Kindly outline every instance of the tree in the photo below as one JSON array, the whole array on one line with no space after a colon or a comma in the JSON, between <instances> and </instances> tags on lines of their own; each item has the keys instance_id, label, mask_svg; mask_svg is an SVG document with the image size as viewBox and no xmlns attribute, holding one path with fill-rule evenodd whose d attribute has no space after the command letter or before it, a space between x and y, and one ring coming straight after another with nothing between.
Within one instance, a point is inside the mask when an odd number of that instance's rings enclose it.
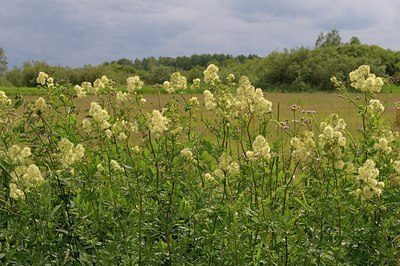
<instances>
[{"instance_id":1,"label":"tree","mask_svg":"<svg viewBox=\"0 0 400 266\"><path fill-rule=\"evenodd\" d=\"M352 45L356 45L361 44L360 39L358 37L354 36L352 38L351 36L350 43Z\"/></svg>"},{"instance_id":2,"label":"tree","mask_svg":"<svg viewBox=\"0 0 400 266\"><path fill-rule=\"evenodd\" d=\"M315 47L320 48L318 47L337 46L341 44L342 44L342 40L339 34L338 30L334 29L335 30L332 30L325 35L325 34L321 32L317 38L315 45Z\"/></svg>"},{"instance_id":3,"label":"tree","mask_svg":"<svg viewBox=\"0 0 400 266\"><path fill-rule=\"evenodd\" d=\"M4 51L0 46L0 75L4 74L7 69L7 65L8 65L7 59L5 55Z\"/></svg>"}]
</instances>

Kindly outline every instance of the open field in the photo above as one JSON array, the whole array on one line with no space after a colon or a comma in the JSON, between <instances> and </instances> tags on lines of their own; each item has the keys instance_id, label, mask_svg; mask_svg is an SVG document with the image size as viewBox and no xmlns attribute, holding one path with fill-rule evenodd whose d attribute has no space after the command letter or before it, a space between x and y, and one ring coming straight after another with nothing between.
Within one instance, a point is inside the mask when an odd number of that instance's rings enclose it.
<instances>
[{"instance_id":1,"label":"open field","mask_svg":"<svg viewBox=\"0 0 400 266\"><path fill-rule=\"evenodd\" d=\"M266 93L265 97L273 103L273 118L281 121L293 119L293 114L290 107L294 104L299 105L300 109L297 115L297 119L303 116L301 110L310 110L315 111L314 117L317 122L323 122L331 113L335 113L344 118L348 126L348 130L352 133L356 133L357 129L361 127L361 120L357 113L357 108L346 99L341 97L337 94L333 93L320 92L310 93L281 93L273 92L271 93ZM393 129L397 128L396 121L396 110L395 103L400 101L400 92L390 93L386 92L377 95L377 97L382 103L386 102L387 107L383 116L387 124ZM145 94L144 97L147 101L143 108L148 112L154 109L158 109L170 101L182 101L181 95L173 95L163 94L158 96L154 94ZM76 103L79 110L83 111L89 109L91 102L95 100L94 96L81 99L77 99ZM186 94L183 96L187 99L193 96L199 98L202 102L203 94ZM362 94L353 93L349 95L354 99L362 97ZM24 98L28 101L37 99L39 96L27 96ZM83 118L84 112L80 112L80 118Z\"/></svg>"}]
</instances>

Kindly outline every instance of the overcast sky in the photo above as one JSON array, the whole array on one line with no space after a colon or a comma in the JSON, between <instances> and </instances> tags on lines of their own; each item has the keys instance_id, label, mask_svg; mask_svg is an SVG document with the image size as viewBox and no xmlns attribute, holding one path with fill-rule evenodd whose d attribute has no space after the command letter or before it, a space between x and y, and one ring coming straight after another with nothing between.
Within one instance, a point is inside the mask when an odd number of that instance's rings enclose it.
<instances>
[{"instance_id":1,"label":"overcast sky","mask_svg":"<svg viewBox=\"0 0 400 266\"><path fill-rule=\"evenodd\" d=\"M353 36L358 36L362 43L375 44L393 50L400 50L400 1L396 0L0 0L0 45L4 50L11 68L31 60L43 60L50 64L77 67L87 64L94 65L123 58L131 59L149 57L189 55L206 53L245 54L255 54L264 56L272 51L286 48L313 47L319 33L337 29L345 43Z\"/></svg>"}]
</instances>

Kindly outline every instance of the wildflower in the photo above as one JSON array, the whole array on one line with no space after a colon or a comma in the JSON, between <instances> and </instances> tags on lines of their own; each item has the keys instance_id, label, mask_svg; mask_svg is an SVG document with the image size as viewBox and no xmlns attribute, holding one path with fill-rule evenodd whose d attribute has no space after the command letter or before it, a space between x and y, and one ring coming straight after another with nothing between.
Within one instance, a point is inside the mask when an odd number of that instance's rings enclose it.
<instances>
[{"instance_id":1,"label":"wildflower","mask_svg":"<svg viewBox=\"0 0 400 266\"><path fill-rule=\"evenodd\" d=\"M128 77L126 81L127 83L127 89L128 93L136 93L136 91L141 89L143 87L144 83L145 82L141 81L139 76L135 76L131 77Z\"/></svg>"},{"instance_id":2,"label":"wildflower","mask_svg":"<svg viewBox=\"0 0 400 266\"><path fill-rule=\"evenodd\" d=\"M200 88L201 80L199 78L195 78L194 80L193 78L192 84L190 88L193 90Z\"/></svg>"},{"instance_id":3,"label":"wildflower","mask_svg":"<svg viewBox=\"0 0 400 266\"><path fill-rule=\"evenodd\" d=\"M39 97L36 101L34 107L34 111L39 112L44 112L44 111L47 107L47 105L45 101L42 97Z\"/></svg>"},{"instance_id":4,"label":"wildflower","mask_svg":"<svg viewBox=\"0 0 400 266\"><path fill-rule=\"evenodd\" d=\"M123 169L116 160L111 160L110 163L111 169L115 170L116 171L123 172Z\"/></svg>"},{"instance_id":5,"label":"wildflower","mask_svg":"<svg viewBox=\"0 0 400 266\"><path fill-rule=\"evenodd\" d=\"M94 88L90 82L82 82L81 86L84 91L87 91L87 93L92 94L97 94L97 88Z\"/></svg>"},{"instance_id":6,"label":"wildflower","mask_svg":"<svg viewBox=\"0 0 400 266\"><path fill-rule=\"evenodd\" d=\"M315 147L315 143L313 138L314 134L310 131L304 131L304 136L300 138L298 137L293 137L290 142L290 144L293 150L292 155L295 160L299 160L303 162L304 162L311 156L312 152Z\"/></svg>"},{"instance_id":7,"label":"wildflower","mask_svg":"<svg viewBox=\"0 0 400 266\"><path fill-rule=\"evenodd\" d=\"M123 132L121 132L118 136L118 141L122 142L126 140L127 139L127 135Z\"/></svg>"},{"instance_id":8,"label":"wildflower","mask_svg":"<svg viewBox=\"0 0 400 266\"><path fill-rule=\"evenodd\" d=\"M187 87L187 81L185 77L183 76L178 72L174 72L170 77L170 81L165 81L163 84L165 90L169 93L173 93L180 90L185 90Z\"/></svg>"},{"instance_id":9,"label":"wildflower","mask_svg":"<svg viewBox=\"0 0 400 266\"><path fill-rule=\"evenodd\" d=\"M211 182L215 181L215 180L211 174L209 173L205 173L204 176L205 180L209 182Z\"/></svg>"},{"instance_id":10,"label":"wildflower","mask_svg":"<svg viewBox=\"0 0 400 266\"><path fill-rule=\"evenodd\" d=\"M363 92L372 93L379 93L384 83L382 78L378 77L377 77L373 74L370 73L370 67L367 65L362 65L355 70L349 73L349 77L351 82L351 86Z\"/></svg>"},{"instance_id":11,"label":"wildflower","mask_svg":"<svg viewBox=\"0 0 400 266\"><path fill-rule=\"evenodd\" d=\"M234 100L236 109L239 115L246 115L250 112L251 113L255 113L260 116L262 116L272 111L272 103L264 98L264 92L259 88L255 89L255 88L251 83L248 77L242 76L239 80L239 85L236 92L236 96Z\"/></svg>"},{"instance_id":12,"label":"wildflower","mask_svg":"<svg viewBox=\"0 0 400 266\"><path fill-rule=\"evenodd\" d=\"M128 95L129 97L128 93L123 92L119 91L116 94L116 100L118 103L122 103L128 101Z\"/></svg>"},{"instance_id":13,"label":"wildflower","mask_svg":"<svg viewBox=\"0 0 400 266\"><path fill-rule=\"evenodd\" d=\"M229 83L233 83L235 81L235 77L233 73L231 73L226 77L228 78L226 78Z\"/></svg>"},{"instance_id":14,"label":"wildflower","mask_svg":"<svg viewBox=\"0 0 400 266\"><path fill-rule=\"evenodd\" d=\"M98 164L96 167L97 171L100 173L105 171L105 169L102 164Z\"/></svg>"},{"instance_id":15,"label":"wildflower","mask_svg":"<svg viewBox=\"0 0 400 266\"><path fill-rule=\"evenodd\" d=\"M80 160L84 155L84 151L85 151L84 147L80 144L76 145L75 147L73 143L72 143L66 138L62 138L58 144L58 147L60 151L59 157L63 168L67 168L74 163Z\"/></svg>"},{"instance_id":16,"label":"wildflower","mask_svg":"<svg viewBox=\"0 0 400 266\"><path fill-rule=\"evenodd\" d=\"M370 99L369 106L368 104L367 109L368 113L372 114L373 115L379 115L383 113L385 109L384 107L378 99L372 99L371 101Z\"/></svg>"},{"instance_id":17,"label":"wildflower","mask_svg":"<svg viewBox=\"0 0 400 266\"><path fill-rule=\"evenodd\" d=\"M24 191L27 192L31 189L39 185L44 182L43 176L39 168L35 164L31 164L28 166L19 166L15 168L14 172L11 173L11 181L9 185L10 191L10 197L14 199L20 199L18 198L24 199L25 195Z\"/></svg>"},{"instance_id":18,"label":"wildflower","mask_svg":"<svg viewBox=\"0 0 400 266\"><path fill-rule=\"evenodd\" d=\"M41 183L45 180L44 179L41 172L38 167L34 164L30 164L26 169L24 174L22 175L21 180L22 181L21 183L27 188L29 188Z\"/></svg>"},{"instance_id":19,"label":"wildflower","mask_svg":"<svg viewBox=\"0 0 400 266\"><path fill-rule=\"evenodd\" d=\"M219 161L218 167L214 172L215 176L222 178L224 178L226 173L233 175L239 173L240 167L238 163L233 161L232 157L226 153L224 153L220 156Z\"/></svg>"},{"instance_id":20,"label":"wildflower","mask_svg":"<svg viewBox=\"0 0 400 266\"><path fill-rule=\"evenodd\" d=\"M96 95L99 91L100 91L106 88L107 87L111 87L115 84L113 80L110 79L106 76L104 75L100 78L95 80L95 82L93 84L93 89Z\"/></svg>"},{"instance_id":21,"label":"wildflower","mask_svg":"<svg viewBox=\"0 0 400 266\"><path fill-rule=\"evenodd\" d=\"M253 150L256 156L265 159L269 159L271 158L270 147L267 141L263 136L259 135L258 135L254 141L252 145Z\"/></svg>"},{"instance_id":22,"label":"wildflower","mask_svg":"<svg viewBox=\"0 0 400 266\"><path fill-rule=\"evenodd\" d=\"M181 156L189 160L193 158L193 154L191 150L189 148L185 148L181 150L180 153Z\"/></svg>"},{"instance_id":23,"label":"wildflower","mask_svg":"<svg viewBox=\"0 0 400 266\"><path fill-rule=\"evenodd\" d=\"M131 150L135 153L140 153L140 149L139 146L134 146L134 148L133 146Z\"/></svg>"},{"instance_id":24,"label":"wildflower","mask_svg":"<svg viewBox=\"0 0 400 266\"><path fill-rule=\"evenodd\" d=\"M390 153L392 150L393 149L389 146L388 145L389 142L388 141L386 138L380 138L378 142L374 144L374 149L380 151L384 153Z\"/></svg>"},{"instance_id":25,"label":"wildflower","mask_svg":"<svg viewBox=\"0 0 400 266\"><path fill-rule=\"evenodd\" d=\"M113 132L109 129L108 128L105 132L106 137L109 139L111 139L113 135Z\"/></svg>"},{"instance_id":26,"label":"wildflower","mask_svg":"<svg viewBox=\"0 0 400 266\"><path fill-rule=\"evenodd\" d=\"M12 164L25 164L27 161L28 157L32 156L31 155L31 150L29 147L25 147L21 148L20 146L16 145L12 145L12 146L8 148L7 154L9 159Z\"/></svg>"},{"instance_id":27,"label":"wildflower","mask_svg":"<svg viewBox=\"0 0 400 266\"><path fill-rule=\"evenodd\" d=\"M357 179L363 182L364 186L363 189L363 194L365 198L369 199L375 196L380 196L384 187L384 183L382 181L378 182L376 178L379 176L379 170L375 167L375 163L373 160L369 159L365 161L364 165L359 168L358 170L358 174Z\"/></svg>"},{"instance_id":28,"label":"wildflower","mask_svg":"<svg viewBox=\"0 0 400 266\"><path fill-rule=\"evenodd\" d=\"M109 118L108 112L104 109L102 109L100 105L98 103L94 102L92 102L89 111L89 115L91 115L94 119L96 122L100 123L101 127L102 130L107 129L110 125L108 121L107 121Z\"/></svg>"},{"instance_id":29,"label":"wildflower","mask_svg":"<svg viewBox=\"0 0 400 266\"><path fill-rule=\"evenodd\" d=\"M10 193L10 198L15 199L13 200L21 199L25 199L25 195L23 191L17 187L18 186L14 183L10 183L9 185Z\"/></svg>"},{"instance_id":30,"label":"wildflower","mask_svg":"<svg viewBox=\"0 0 400 266\"><path fill-rule=\"evenodd\" d=\"M221 178L219 179L223 179L225 178L225 174L223 170L218 168L219 169L214 170L214 174L215 176Z\"/></svg>"},{"instance_id":31,"label":"wildflower","mask_svg":"<svg viewBox=\"0 0 400 266\"><path fill-rule=\"evenodd\" d=\"M196 107L200 105L200 104L197 97L191 97L189 100L189 105L192 106L196 106Z\"/></svg>"},{"instance_id":32,"label":"wildflower","mask_svg":"<svg viewBox=\"0 0 400 266\"><path fill-rule=\"evenodd\" d=\"M0 103L3 107L7 107L7 106L11 105L11 101L6 95L4 92L5 91L0 91Z\"/></svg>"},{"instance_id":33,"label":"wildflower","mask_svg":"<svg viewBox=\"0 0 400 266\"><path fill-rule=\"evenodd\" d=\"M216 106L214 95L208 90L203 91L204 97L205 106L207 110L213 110Z\"/></svg>"},{"instance_id":34,"label":"wildflower","mask_svg":"<svg viewBox=\"0 0 400 266\"><path fill-rule=\"evenodd\" d=\"M204 72L203 71L204 77L204 82L208 84L213 85L220 82L220 80L218 76L218 71L219 71L218 67L213 64L210 64Z\"/></svg>"},{"instance_id":35,"label":"wildflower","mask_svg":"<svg viewBox=\"0 0 400 266\"><path fill-rule=\"evenodd\" d=\"M161 135L163 133L168 130L168 127L169 119L163 116L160 111L156 110L153 110L152 114L151 123L151 132L157 136Z\"/></svg>"},{"instance_id":36,"label":"wildflower","mask_svg":"<svg viewBox=\"0 0 400 266\"><path fill-rule=\"evenodd\" d=\"M49 76L49 75L43 72L40 72L36 80L38 84L43 85L45 85L47 80Z\"/></svg>"},{"instance_id":37,"label":"wildflower","mask_svg":"<svg viewBox=\"0 0 400 266\"><path fill-rule=\"evenodd\" d=\"M140 101L141 104L144 104L148 101L144 98L141 98Z\"/></svg>"},{"instance_id":38,"label":"wildflower","mask_svg":"<svg viewBox=\"0 0 400 266\"><path fill-rule=\"evenodd\" d=\"M82 98L86 97L86 92L81 86L77 85L74 88L78 98Z\"/></svg>"},{"instance_id":39,"label":"wildflower","mask_svg":"<svg viewBox=\"0 0 400 266\"><path fill-rule=\"evenodd\" d=\"M82 125L83 129L87 132L90 132L92 130L92 126L90 120L86 118L85 117L82 121Z\"/></svg>"}]
</instances>

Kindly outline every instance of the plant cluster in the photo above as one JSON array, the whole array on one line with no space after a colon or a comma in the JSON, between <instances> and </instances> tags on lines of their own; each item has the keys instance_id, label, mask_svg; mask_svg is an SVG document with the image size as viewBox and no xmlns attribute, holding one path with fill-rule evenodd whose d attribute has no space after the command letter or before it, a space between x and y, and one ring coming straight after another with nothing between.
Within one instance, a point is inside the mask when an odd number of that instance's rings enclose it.
<instances>
[{"instance_id":1,"label":"plant cluster","mask_svg":"<svg viewBox=\"0 0 400 266\"><path fill-rule=\"evenodd\" d=\"M202 100L179 92L197 87L201 81L196 78L189 87L185 77L178 73L173 74L162 88L175 95L170 102L153 110L146 111L146 100L140 92L143 84L138 76L128 77L126 92L119 91L112 80L104 76L92 83L86 82L73 87L57 83L45 73L40 73L37 79L40 89L44 90L44 96L28 103L20 96L13 101L0 92L0 193L0 262L6 264L66 264L70 263L112 265L321 265L345 264L356 265L397 264L399 259L400 237L400 163L399 134L383 124L382 117L385 107L375 96L384 84L382 79L370 73L369 67L364 65L350 73L351 86L363 92L364 98L352 99L343 83L337 78L330 79L343 96L354 105L362 123L358 136L347 133L345 120L334 113L320 123L314 119L312 111L303 111L296 105L291 106L293 117L282 122L279 111L260 89L255 87L246 76L227 75L226 80L220 77L218 67L210 64L204 72L204 80L208 87ZM80 110L75 103L88 98L87 109Z\"/></svg>"}]
</instances>

